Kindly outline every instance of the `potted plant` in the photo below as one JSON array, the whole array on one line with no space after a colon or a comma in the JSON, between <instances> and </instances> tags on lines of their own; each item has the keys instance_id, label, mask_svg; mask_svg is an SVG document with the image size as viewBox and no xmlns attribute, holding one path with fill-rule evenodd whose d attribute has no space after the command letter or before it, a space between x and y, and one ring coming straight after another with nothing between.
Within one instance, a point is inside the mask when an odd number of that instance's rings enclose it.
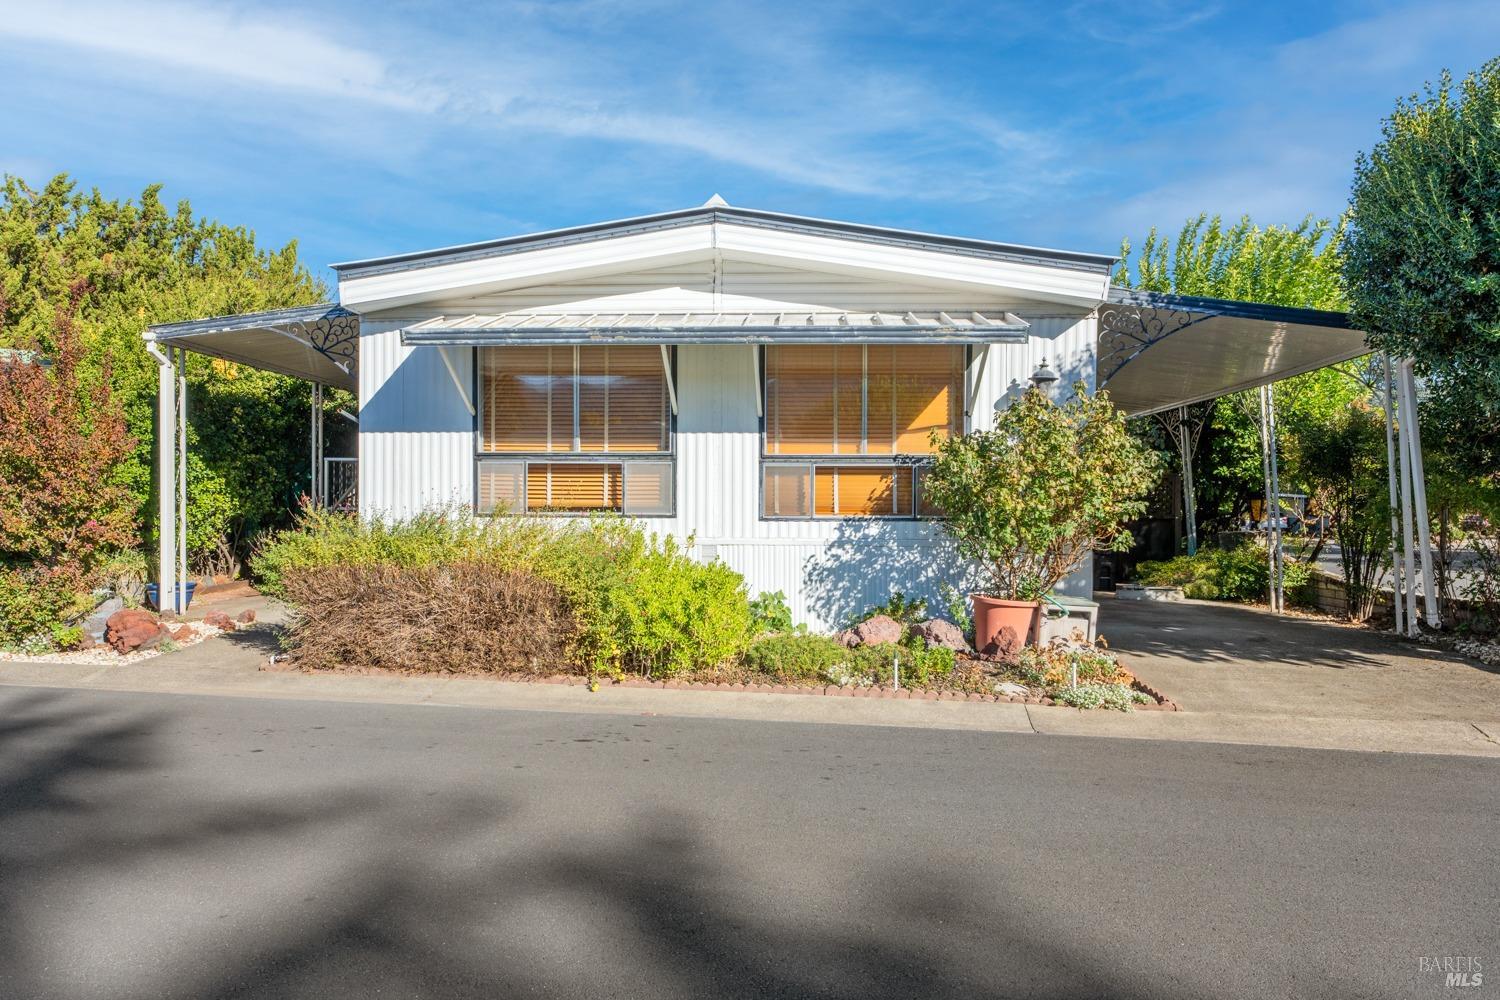
<instances>
[{"instance_id":1,"label":"potted plant","mask_svg":"<svg viewBox=\"0 0 1500 1000\"><path fill-rule=\"evenodd\" d=\"M1035 387L995 417L994 428L942 441L921 480L924 501L942 511L944 528L984 577L983 589L972 595L975 649L993 651L1008 627L1019 643L1033 639L1038 628L1041 599L1095 550L1128 550L1132 538L1123 525L1145 513L1147 494L1160 475L1160 456L1130 434L1123 414L1111 405L1105 393L1091 394L1078 382L1070 399L1057 406Z\"/></svg>"}]
</instances>

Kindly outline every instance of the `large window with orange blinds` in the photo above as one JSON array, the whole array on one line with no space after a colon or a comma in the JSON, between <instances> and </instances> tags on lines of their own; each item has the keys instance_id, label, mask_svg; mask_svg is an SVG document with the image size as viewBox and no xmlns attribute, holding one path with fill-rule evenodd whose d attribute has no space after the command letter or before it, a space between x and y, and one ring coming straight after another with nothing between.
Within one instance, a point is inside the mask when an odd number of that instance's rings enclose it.
<instances>
[{"instance_id":1,"label":"large window with orange blinds","mask_svg":"<svg viewBox=\"0 0 1500 1000\"><path fill-rule=\"evenodd\" d=\"M479 350L479 381L477 509L481 511L580 513L611 510L638 515L669 514L674 510L671 412L664 360L659 346L592 345L557 347L496 347Z\"/></svg>"},{"instance_id":2,"label":"large window with orange blinds","mask_svg":"<svg viewBox=\"0 0 1500 1000\"><path fill-rule=\"evenodd\" d=\"M875 516L908 518L933 514L920 497L921 459L935 451L935 443L963 432L966 347L953 345L773 345L764 349L763 515L768 518Z\"/></svg>"}]
</instances>

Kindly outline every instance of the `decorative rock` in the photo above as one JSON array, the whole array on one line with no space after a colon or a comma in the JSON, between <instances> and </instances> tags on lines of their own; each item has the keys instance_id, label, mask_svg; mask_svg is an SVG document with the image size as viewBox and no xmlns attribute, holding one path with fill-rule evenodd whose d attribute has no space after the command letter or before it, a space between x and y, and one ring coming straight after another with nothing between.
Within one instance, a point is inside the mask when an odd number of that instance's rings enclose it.
<instances>
[{"instance_id":1,"label":"decorative rock","mask_svg":"<svg viewBox=\"0 0 1500 1000\"><path fill-rule=\"evenodd\" d=\"M873 645L899 642L904 634L904 627L898 622L886 615L876 615L857 625L851 630L857 645Z\"/></svg>"},{"instance_id":2,"label":"decorative rock","mask_svg":"<svg viewBox=\"0 0 1500 1000\"><path fill-rule=\"evenodd\" d=\"M1028 689L1024 686L1014 682L1004 681L995 684L993 690L998 694L1004 696L1011 696L1024 698L1029 694Z\"/></svg>"},{"instance_id":3,"label":"decorative rock","mask_svg":"<svg viewBox=\"0 0 1500 1000\"><path fill-rule=\"evenodd\" d=\"M913 626L912 633L923 638L929 647L943 647L967 654L971 649L962 632L955 624L939 618L933 618Z\"/></svg>"},{"instance_id":4,"label":"decorative rock","mask_svg":"<svg viewBox=\"0 0 1500 1000\"><path fill-rule=\"evenodd\" d=\"M239 624L247 624L255 622L256 618L256 612L252 609L247 608L235 617L234 621Z\"/></svg>"},{"instance_id":5,"label":"decorative rock","mask_svg":"<svg viewBox=\"0 0 1500 1000\"><path fill-rule=\"evenodd\" d=\"M992 661L1006 663L1015 663L1023 642L1012 627L1004 626L992 641L985 646L981 653L983 658Z\"/></svg>"},{"instance_id":6,"label":"decorative rock","mask_svg":"<svg viewBox=\"0 0 1500 1000\"><path fill-rule=\"evenodd\" d=\"M189 625L184 624L171 631L171 637L174 641L181 642L185 642L194 638L196 634Z\"/></svg>"},{"instance_id":7,"label":"decorative rock","mask_svg":"<svg viewBox=\"0 0 1500 1000\"><path fill-rule=\"evenodd\" d=\"M853 630L844 630L837 633L833 636L834 641L847 648L852 648L860 643Z\"/></svg>"},{"instance_id":8,"label":"decorative rock","mask_svg":"<svg viewBox=\"0 0 1500 1000\"><path fill-rule=\"evenodd\" d=\"M215 610L207 613L203 620L204 624L221 630L231 632L236 630L236 626L233 620L225 613L221 611Z\"/></svg>"},{"instance_id":9,"label":"decorative rock","mask_svg":"<svg viewBox=\"0 0 1500 1000\"><path fill-rule=\"evenodd\" d=\"M155 614L143 609L120 609L108 617L105 629L105 641L117 652L123 655L134 650L152 648L168 633Z\"/></svg>"},{"instance_id":10,"label":"decorative rock","mask_svg":"<svg viewBox=\"0 0 1500 1000\"><path fill-rule=\"evenodd\" d=\"M108 622L114 615L124 609L123 601L117 597L113 597L103 602L79 625L86 636L95 642L103 641Z\"/></svg>"}]
</instances>

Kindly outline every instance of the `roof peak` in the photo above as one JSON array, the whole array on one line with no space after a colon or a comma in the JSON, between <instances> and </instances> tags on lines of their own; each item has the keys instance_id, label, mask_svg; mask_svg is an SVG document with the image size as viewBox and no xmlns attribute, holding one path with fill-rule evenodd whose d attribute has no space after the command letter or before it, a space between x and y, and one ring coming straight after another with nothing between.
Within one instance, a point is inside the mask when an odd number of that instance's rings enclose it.
<instances>
[{"instance_id":1,"label":"roof peak","mask_svg":"<svg viewBox=\"0 0 1500 1000\"><path fill-rule=\"evenodd\" d=\"M701 207L706 208L725 208L730 207L729 204L719 193L715 192L710 198L705 201Z\"/></svg>"}]
</instances>

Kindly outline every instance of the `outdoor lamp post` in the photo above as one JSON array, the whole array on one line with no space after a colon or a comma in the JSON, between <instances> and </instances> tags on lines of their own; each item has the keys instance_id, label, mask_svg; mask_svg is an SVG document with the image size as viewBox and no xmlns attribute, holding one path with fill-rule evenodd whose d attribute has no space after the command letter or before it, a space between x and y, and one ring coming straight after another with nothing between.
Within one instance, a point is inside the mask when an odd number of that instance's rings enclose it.
<instances>
[{"instance_id":1,"label":"outdoor lamp post","mask_svg":"<svg viewBox=\"0 0 1500 1000\"><path fill-rule=\"evenodd\" d=\"M1051 385L1059 380L1059 376L1051 370L1045 357L1028 378L1036 388L1046 391Z\"/></svg>"}]
</instances>

